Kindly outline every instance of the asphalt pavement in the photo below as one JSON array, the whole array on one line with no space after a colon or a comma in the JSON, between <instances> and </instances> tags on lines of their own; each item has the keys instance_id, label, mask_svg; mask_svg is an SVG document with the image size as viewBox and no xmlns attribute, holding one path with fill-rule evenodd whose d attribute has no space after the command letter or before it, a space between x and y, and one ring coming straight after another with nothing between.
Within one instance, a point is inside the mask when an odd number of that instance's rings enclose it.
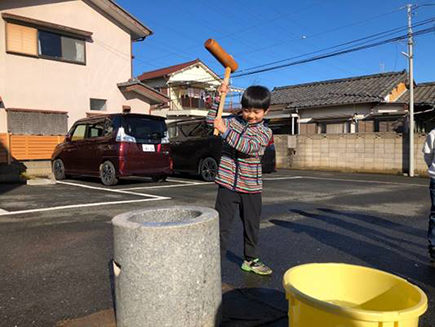
<instances>
[{"instance_id":1,"label":"asphalt pavement","mask_svg":"<svg viewBox=\"0 0 435 327\"><path fill-rule=\"evenodd\" d=\"M235 220L228 253L222 268L224 326L287 326L287 303L282 285L283 274L291 267L305 263L322 262L336 262L362 265L386 271L402 277L423 289L429 300L429 310L420 318L420 326L427 327L435 325L435 269L430 267L426 250L427 218L430 206L428 179L398 176L281 170L276 173L264 175L263 211L260 235L261 259L275 270L272 276L264 277L242 272L239 267L242 261L242 227L239 220ZM113 241L111 219L117 214L132 210L173 205L192 205L213 207L217 189L216 185L185 176L176 176L163 183L154 183L148 179L124 179L116 187L104 187L95 179L70 179L55 185L42 185L0 184L0 327L57 326L77 327L84 326L113 326L113 281L110 268L113 255Z\"/></svg>"}]
</instances>

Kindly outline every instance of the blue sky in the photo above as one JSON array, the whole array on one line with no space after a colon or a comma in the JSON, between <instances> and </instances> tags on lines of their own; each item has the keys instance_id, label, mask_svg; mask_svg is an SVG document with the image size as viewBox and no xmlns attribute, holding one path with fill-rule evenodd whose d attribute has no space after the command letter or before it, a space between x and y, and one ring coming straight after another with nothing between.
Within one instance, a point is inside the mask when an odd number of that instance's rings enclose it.
<instances>
[{"instance_id":1,"label":"blue sky","mask_svg":"<svg viewBox=\"0 0 435 327\"><path fill-rule=\"evenodd\" d=\"M223 67L203 48L204 41L209 38L215 38L238 62L240 71L312 52L395 28L406 27L407 23L406 9L399 9L408 3L424 5L415 10L412 23L417 23L435 16L435 1L369 0L360 1L342 0L307 0L303 1L275 0L262 1L258 0L216 1L182 0L151 1L120 0L116 1L155 33L145 40L134 45L134 76L144 72L193 60L199 58L218 74L223 74ZM400 53L407 50L406 41L399 41L377 47L308 63L248 76L233 78L232 85L244 88L254 84L260 84L271 88L288 85L407 69L407 59ZM415 78L417 83L435 80L435 31L415 38L414 54ZM435 26L435 21L414 29L417 30ZM407 34L402 31L386 38Z\"/></svg>"}]
</instances>

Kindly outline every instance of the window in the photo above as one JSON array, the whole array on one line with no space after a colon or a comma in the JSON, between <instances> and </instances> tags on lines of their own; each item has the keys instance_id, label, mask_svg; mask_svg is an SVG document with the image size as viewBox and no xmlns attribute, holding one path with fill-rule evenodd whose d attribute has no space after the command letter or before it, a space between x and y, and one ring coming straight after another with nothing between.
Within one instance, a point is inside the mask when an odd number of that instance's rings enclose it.
<instances>
[{"instance_id":1,"label":"window","mask_svg":"<svg viewBox=\"0 0 435 327\"><path fill-rule=\"evenodd\" d=\"M105 111L106 109L106 100L104 99L97 99L91 98L90 101L90 110L95 111Z\"/></svg>"},{"instance_id":2,"label":"window","mask_svg":"<svg viewBox=\"0 0 435 327\"><path fill-rule=\"evenodd\" d=\"M178 126L176 125L170 125L166 128L168 128L168 132L169 138L174 138L178 136Z\"/></svg>"},{"instance_id":3,"label":"window","mask_svg":"<svg viewBox=\"0 0 435 327\"><path fill-rule=\"evenodd\" d=\"M180 125L180 128L185 137L189 136L194 129L197 128L198 124L199 123L194 122L193 123L189 123Z\"/></svg>"},{"instance_id":4,"label":"window","mask_svg":"<svg viewBox=\"0 0 435 327\"><path fill-rule=\"evenodd\" d=\"M37 56L43 58L55 59L63 61L79 63L85 63L85 41L79 38L75 38L44 30L39 30L35 28L12 23L6 23L6 50L9 52Z\"/></svg>"},{"instance_id":5,"label":"window","mask_svg":"<svg viewBox=\"0 0 435 327\"><path fill-rule=\"evenodd\" d=\"M112 133L113 132L113 128L110 120L104 120L106 121L102 121L94 123L89 125L88 136L89 138L102 137L106 136Z\"/></svg>"},{"instance_id":6,"label":"window","mask_svg":"<svg viewBox=\"0 0 435 327\"><path fill-rule=\"evenodd\" d=\"M405 130L405 122L403 118L399 118L395 117L397 118L392 118L376 119L374 125L374 131L377 132L390 132L403 133Z\"/></svg>"},{"instance_id":7,"label":"window","mask_svg":"<svg viewBox=\"0 0 435 327\"><path fill-rule=\"evenodd\" d=\"M143 143L155 141L159 141L167 135L167 129L164 120L138 117L130 116L126 116L123 121L123 125L125 133L129 135L134 137L138 142Z\"/></svg>"},{"instance_id":8,"label":"window","mask_svg":"<svg viewBox=\"0 0 435 327\"><path fill-rule=\"evenodd\" d=\"M30 55L37 56L37 30L38 29L34 28L10 23L6 23L6 50L9 52L24 54Z\"/></svg>"},{"instance_id":9,"label":"window","mask_svg":"<svg viewBox=\"0 0 435 327\"><path fill-rule=\"evenodd\" d=\"M62 36L61 39L62 57L64 60L85 63L85 41L83 40L75 39L70 37Z\"/></svg>"},{"instance_id":10,"label":"window","mask_svg":"<svg viewBox=\"0 0 435 327\"><path fill-rule=\"evenodd\" d=\"M75 39L70 37L65 36L55 33L44 31L39 31L38 35L39 55L43 57L47 57L65 60L65 61L69 61L83 63L85 62L84 45L84 40Z\"/></svg>"},{"instance_id":11,"label":"window","mask_svg":"<svg viewBox=\"0 0 435 327\"><path fill-rule=\"evenodd\" d=\"M75 128L71 137L71 141L76 141L81 140L85 138L86 127L87 126L83 124L81 125L77 125Z\"/></svg>"},{"instance_id":12,"label":"window","mask_svg":"<svg viewBox=\"0 0 435 327\"><path fill-rule=\"evenodd\" d=\"M321 122L323 123L318 123L318 133L323 134L336 134L349 133L350 131L350 127L349 122L331 122L325 123L327 122Z\"/></svg>"},{"instance_id":13,"label":"window","mask_svg":"<svg viewBox=\"0 0 435 327\"><path fill-rule=\"evenodd\" d=\"M189 136L192 137L206 137L211 134L212 130L212 129L208 127L205 122L200 123L195 129L190 132Z\"/></svg>"},{"instance_id":14,"label":"window","mask_svg":"<svg viewBox=\"0 0 435 327\"><path fill-rule=\"evenodd\" d=\"M57 34L49 32L41 31L39 31L38 36L39 54L45 56L57 58L61 58L62 56L61 41L61 36Z\"/></svg>"}]
</instances>

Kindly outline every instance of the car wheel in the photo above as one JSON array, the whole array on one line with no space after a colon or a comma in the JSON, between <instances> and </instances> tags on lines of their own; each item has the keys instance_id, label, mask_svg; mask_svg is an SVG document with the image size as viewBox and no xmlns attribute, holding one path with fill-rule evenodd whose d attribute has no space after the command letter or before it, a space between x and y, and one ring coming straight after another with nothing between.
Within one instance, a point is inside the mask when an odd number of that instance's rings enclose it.
<instances>
[{"instance_id":1,"label":"car wheel","mask_svg":"<svg viewBox=\"0 0 435 327\"><path fill-rule=\"evenodd\" d=\"M206 181L209 182L214 181L215 178L218 170L218 166L216 161L215 159L211 157L206 157L208 158L203 159L200 164L200 170L199 168L201 178Z\"/></svg>"},{"instance_id":2,"label":"car wheel","mask_svg":"<svg viewBox=\"0 0 435 327\"><path fill-rule=\"evenodd\" d=\"M155 182L165 182L167 178L167 176L165 175L160 175L156 176L152 176L152 181Z\"/></svg>"},{"instance_id":3,"label":"car wheel","mask_svg":"<svg viewBox=\"0 0 435 327\"><path fill-rule=\"evenodd\" d=\"M103 184L107 186L112 186L117 184L118 180L116 176L116 171L114 165L109 161L105 161L104 163L100 165L100 177Z\"/></svg>"},{"instance_id":4,"label":"car wheel","mask_svg":"<svg viewBox=\"0 0 435 327\"><path fill-rule=\"evenodd\" d=\"M52 171L54 176L56 180L61 180L65 179L66 176L65 171L65 167L63 162L61 159L57 159L53 161L52 167Z\"/></svg>"}]
</instances>

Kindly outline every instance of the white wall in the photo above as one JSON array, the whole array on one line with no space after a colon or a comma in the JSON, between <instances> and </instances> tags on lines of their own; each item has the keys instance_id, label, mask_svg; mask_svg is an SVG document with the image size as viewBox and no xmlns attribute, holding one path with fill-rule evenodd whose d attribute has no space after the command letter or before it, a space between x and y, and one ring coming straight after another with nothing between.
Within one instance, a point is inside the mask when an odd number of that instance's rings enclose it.
<instances>
[{"instance_id":1,"label":"white wall","mask_svg":"<svg viewBox=\"0 0 435 327\"><path fill-rule=\"evenodd\" d=\"M0 95L3 99L6 108L19 108L68 111L68 126L78 119L85 117L90 110L90 98L96 98L107 99L107 112L122 112L122 105L130 105L134 112L149 113L149 104L139 100L127 100L117 87L117 83L126 82L131 76L131 46L130 35L122 28L106 18L82 0L56 1L15 0L1 0L0 5L0 13L6 12L92 32L92 42L86 42L86 65L81 65L9 54L5 53L5 21L0 18L0 77ZM0 117L0 132L3 125Z\"/></svg>"}]
</instances>

